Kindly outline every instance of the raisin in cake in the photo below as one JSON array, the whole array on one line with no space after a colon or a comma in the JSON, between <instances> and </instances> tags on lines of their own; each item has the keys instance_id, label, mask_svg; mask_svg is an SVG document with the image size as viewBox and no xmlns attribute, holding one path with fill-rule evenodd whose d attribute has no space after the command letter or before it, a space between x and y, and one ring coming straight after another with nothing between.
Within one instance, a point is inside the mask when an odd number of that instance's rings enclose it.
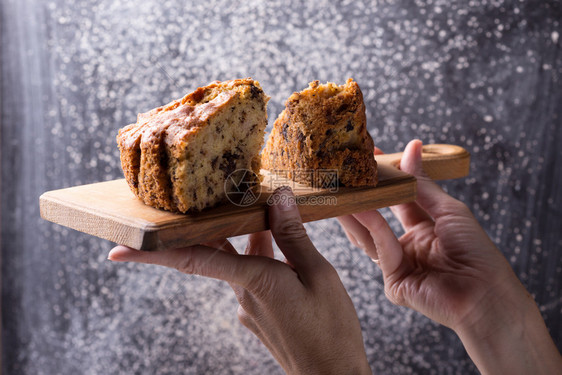
<instances>
[{"instance_id":1,"label":"raisin in cake","mask_svg":"<svg viewBox=\"0 0 562 375\"><path fill-rule=\"evenodd\" d=\"M225 181L232 172L240 168L254 171L257 184L260 178L260 150L262 146L267 122L266 104L270 97L265 95L258 82L251 79L238 79L222 82L214 82L166 105L138 115L137 122L120 129L117 138L125 177L132 191L147 205L172 211L200 210L223 201L225 197Z\"/></svg>"},{"instance_id":2,"label":"raisin in cake","mask_svg":"<svg viewBox=\"0 0 562 375\"><path fill-rule=\"evenodd\" d=\"M375 186L377 182L377 170L374 155L374 146L373 141L366 128L365 108L361 91L357 83L350 78L345 85L337 85L333 83L321 84L317 81L310 83L307 89L291 95L286 102L286 107L276 120L262 155L262 167L300 183L316 187L325 187L329 184L333 186L333 178L325 178L337 170L338 184L345 186Z\"/></svg>"}]
</instances>

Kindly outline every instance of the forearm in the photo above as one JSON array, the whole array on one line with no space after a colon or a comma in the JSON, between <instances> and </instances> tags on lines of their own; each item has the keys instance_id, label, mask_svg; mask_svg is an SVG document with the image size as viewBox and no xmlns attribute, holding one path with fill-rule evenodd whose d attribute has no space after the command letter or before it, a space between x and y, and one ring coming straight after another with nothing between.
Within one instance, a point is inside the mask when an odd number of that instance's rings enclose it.
<instances>
[{"instance_id":1,"label":"forearm","mask_svg":"<svg viewBox=\"0 0 562 375\"><path fill-rule=\"evenodd\" d=\"M551 338L538 309L531 296L526 293L517 298L508 300L500 299L501 303L491 303L485 310L487 315L481 320L486 323L478 323L460 328L456 330L468 353L482 374L496 374L500 373L513 374L556 374L562 372L562 358Z\"/></svg>"}]
</instances>

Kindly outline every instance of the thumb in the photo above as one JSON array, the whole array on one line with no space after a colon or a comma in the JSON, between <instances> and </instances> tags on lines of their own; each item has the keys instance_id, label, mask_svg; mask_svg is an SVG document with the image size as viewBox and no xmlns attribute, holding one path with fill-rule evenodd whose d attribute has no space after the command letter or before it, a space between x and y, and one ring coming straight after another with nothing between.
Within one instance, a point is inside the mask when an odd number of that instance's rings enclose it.
<instances>
[{"instance_id":1,"label":"thumb","mask_svg":"<svg viewBox=\"0 0 562 375\"><path fill-rule=\"evenodd\" d=\"M430 179L427 174L424 170L422 166L422 156L423 146L422 141L416 139L409 142L406 146L402 157L400 163L400 169L406 172L415 176L420 179L428 180Z\"/></svg>"},{"instance_id":2,"label":"thumb","mask_svg":"<svg viewBox=\"0 0 562 375\"><path fill-rule=\"evenodd\" d=\"M419 140L411 140L406 147L400 165L400 169L410 174L414 175L417 179L417 203L432 217L436 219L451 212L458 208L456 203L458 203L455 199L450 196L426 174L422 166L422 142Z\"/></svg>"},{"instance_id":3,"label":"thumb","mask_svg":"<svg viewBox=\"0 0 562 375\"><path fill-rule=\"evenodd\" d=\"M268 201L271 205L269 212L269 224L275 241L285 256L288 263L298 271L302 271L305 275L322 264L329 264L321 254L316 249L309 238L303 225L299 210L296 204L294 195L289 187L285 186L277 189Z\"/></svg>"}]
</instances>

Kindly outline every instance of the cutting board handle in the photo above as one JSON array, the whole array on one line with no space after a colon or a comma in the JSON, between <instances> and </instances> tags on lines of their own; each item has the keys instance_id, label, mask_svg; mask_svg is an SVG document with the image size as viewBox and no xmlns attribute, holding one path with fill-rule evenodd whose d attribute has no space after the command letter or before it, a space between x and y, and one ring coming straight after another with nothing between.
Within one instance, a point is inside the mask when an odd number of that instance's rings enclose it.
<instances>
[{"instance_id":1,"label":"cutting board handle","mask_svg":"<svg viewBox=\"0 0 562 375\"><path fill-rule=\"evenodd\" d=\"M470 167L470 153L462 147L456 145L446 144L428 144L422 146L422 165L424 170L431 179L438 180L442 180L460 178L468 175ZM400 162L404 152L376 155L375 160L389 163L399 169Z\"/></svg>"}]
</instances>

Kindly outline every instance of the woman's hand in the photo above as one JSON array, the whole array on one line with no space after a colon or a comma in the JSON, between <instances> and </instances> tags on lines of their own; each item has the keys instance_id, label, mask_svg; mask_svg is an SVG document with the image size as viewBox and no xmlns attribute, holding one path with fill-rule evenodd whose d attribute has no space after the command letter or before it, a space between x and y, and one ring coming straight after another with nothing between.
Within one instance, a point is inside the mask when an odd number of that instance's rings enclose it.
<instances>
[{"instance_id":1,"label":"woman's hand","mask_svg":"<svg viewBox=\"0 0 562 375\"><path fill-rule=\"evenodd\" d=\"M286 187L275 192L277 204L269 208L269 222L274 239L286 258L285 263L274 259L270 232L263 232L250 235L245 255L239 255L232 245L226 240L191 247L154 252L143 252L120 246L113 248L109 254L109 260L157 264L177 269L188 274L195 274L227 281L233 289L240 304L238 315L241 322L263 342L288 374L370 374L358 319L352 303L334 268L316 249L308 237L304 228L291 191Z\"/></svg>"},{"instance_id":2,"label":"woman's hand","mask_svg":"<svg viewBox=\"0 0 562 375\"><path fill-rule=\"evenodd\" d=\"M472 358L481 371L497 373L538 373L542 365L549 366L551 370L562 364L534 302L513 272L506 260L489 238L465 205L447 194L424 174L421 164L421 141L412 141L407 145L400 165L401 169L417 177L417 188L418 194L416 202L399 205L391 208L405 230L405 234L398 239L379 212L371 211L338 218L351 242L365 251L382 269L386 296L394 303L412 308L432 319L455 330L460 337ZM513 345L538 334L533 348L525 345ZM530 359L531 353L537 354L537 358Z\"/></svg>"},{"instance_id":3,"label":"woman's hand","mask_svg":"<svg viewBox=\"0 0 562 375\"><path fill-rule=\"evenodd\" d=\"M405 234L398 240L380 213L375 210L338 218L352 243L364 249L367 254L378 263L383 273L386 295L394 303L413 308L434 320L453 329L471 317L474 306L486 302L491 292L496 299L498 290L522 288L507 262L488 237L464 204L448 195L425 175L421 167L421 142L412 141L406 148L400 166L402 170L417 177L417 201L392 207L392 211L403 226Z\"/></svg>"}]
</instances>

